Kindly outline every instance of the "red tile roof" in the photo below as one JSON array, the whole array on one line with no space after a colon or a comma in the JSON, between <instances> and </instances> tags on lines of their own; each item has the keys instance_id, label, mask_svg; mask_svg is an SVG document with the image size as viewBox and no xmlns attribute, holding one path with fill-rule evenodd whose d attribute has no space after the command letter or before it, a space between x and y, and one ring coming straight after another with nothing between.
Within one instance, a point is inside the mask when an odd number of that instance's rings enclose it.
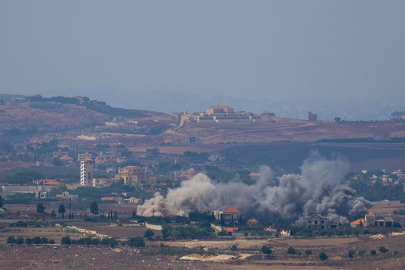
<instances>
[{"instance_id":1,"label":"red tile roof","mask_svg":"<svg viewBox=\"0 0 405 270\"><path fill-rule=\"evenodd\" d=\"M252 223L258 223L260 222L255 219L253 218L248 220L245 222Z\"/></svg>"},{"instance_id":2,"label":"red tile roof","mask_svg":"<svg viewBox=\"0 0 405 270\"><path fill-rule=\"evenodd\" d=\"M362 219L361 218L352 222L351 223L351 224L356 225L361 225L362 223Z\"/></svg>"},{"instance_id":3,"label":"red tile roof","mask_svg":"<svg viewBox=\"0 0 405 270\"><path fill-rule=\"evenodd\" d=\"M236 213L240 214L240 211L231 206L229 206L222 212L225 213Z\"/></svg>"},{"instance_id":4,"label":"red tile roof","mask_svg":"<svg viewBox=\"0 0 405 270\"><path fill-rule=\"evenodd\" d=\"M48 181L43 184L45 185L58 186L60 183L61 182L53 181Z\"/></svg>"},{"instance_id":5,"label":"red tile roof","mask_svg":"<svg viewBox=\"0 0 405 270\"><path fill-rule=\"evenodd\" d=\"M227 232L233 232L238 230L238 227L222 227L223 230Z\"/></svg>"}]
</instances>

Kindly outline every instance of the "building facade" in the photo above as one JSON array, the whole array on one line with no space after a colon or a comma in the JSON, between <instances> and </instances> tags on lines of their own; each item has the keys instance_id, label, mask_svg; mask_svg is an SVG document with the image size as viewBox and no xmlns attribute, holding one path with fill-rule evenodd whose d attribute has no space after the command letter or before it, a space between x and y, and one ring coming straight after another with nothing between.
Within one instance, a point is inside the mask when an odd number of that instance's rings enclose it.
<instances>
[{"instance_id":1,"label":"building facade","mask_svg":"<svg viewBox=\"0 0 405 270\"><path fill-rule=\"evenodd\" d=\"M137 166L126 166L118 169L118 175L114 176L117 181L123 179L125 185L133 185L136 183L144 183L149 182L148 176L145 168Z\"/></svg>"},{"instance_id":2,"label":"building facade","mask_svg":"<svg viewBox=\"0 0 405 270\"><path fill-rule=\"evenodd\" d=\"M84 158L80 163L80 185L83 186L91 186L93 182L93 160L89 158Z\"/></svg>"},{"instance_id":3,"label":"building facade","mask_svg":"<svg viewBox=\"0 0 405 270\"><path fill-rule=\"evenodd\" d=\"M315 214L306 218L306 228L308 229L315 230L319 230L328 229L329 227L329 219L326 217L324 217L319 214Z\"/></svg>"}]
</instances>

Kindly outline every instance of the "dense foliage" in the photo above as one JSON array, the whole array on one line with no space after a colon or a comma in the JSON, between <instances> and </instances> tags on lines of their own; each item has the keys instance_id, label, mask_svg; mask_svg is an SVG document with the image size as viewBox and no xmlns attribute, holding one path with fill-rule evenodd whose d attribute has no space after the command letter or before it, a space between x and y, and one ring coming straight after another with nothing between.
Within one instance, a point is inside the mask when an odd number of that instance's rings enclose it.
<instances>
[{"instance_id":1,"label":"dense foliage","mask_svg":"<svg viewBox=\"0 0 405 270\"><path fill-rule=\"evenodd\" d=\"M210 228L192 227L173 227L169 225L166 223L163 224L162 237L165 238L173 238L177 239L180 238L200 238L211 237L215 237L215 233L214 229Z\"/></svg>"},{"instance_id":2,"label":"dense foliage","mask_svg":"<svg viewBox=\"0 0 405 270\"><path fill-rule=\"evenodd\" d=\"M359 196L363 196L366 199L372 201L379 201L387 199L388 200L405 200L405 194L404 190L396 185L384 185L378 182L374 184L371 184L365 181L353 181L350 183L350 187L356 190Z\"/></svg>"}]
</instances>

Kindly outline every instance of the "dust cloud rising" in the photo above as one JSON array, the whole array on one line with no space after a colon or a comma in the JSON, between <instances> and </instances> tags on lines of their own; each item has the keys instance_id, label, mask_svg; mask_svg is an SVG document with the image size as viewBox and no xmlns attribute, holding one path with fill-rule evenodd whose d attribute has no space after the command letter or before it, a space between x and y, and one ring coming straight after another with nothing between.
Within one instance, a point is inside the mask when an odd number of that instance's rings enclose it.
<instances>
[{"instance_id":1,"label":"dust cloud rising","mask_svg":"<svg viewBox=\"0 0 405 270\"><path fill-rule=\"evenodd\" d=\"M303 163L301 167L301 178L291 174L285 174L278 178L279 182L278 186L269 186L274 178L273 173L268 166L260 166L261 176L253 185L243 184L237 177L229 183L217 183L204 174L200 173L188 180L183 182L179 188L169 190L166 199L157 192L151 200L146 200L144 204L138 207L138 215L147 216L158 215L186 215L192 209L216 209L223 205L231 205L241 211L243 218L255 218L266 223L281 217L302 225L306 216L314 214L321 214L329 217L330 222L346 223L362 216L368 212L368 208L373 205L362 197L357 196L356 191L340 182L349 170L349 163L343 157L338 157L328 160L314 151Z\"/></svg>"}]
</instances>

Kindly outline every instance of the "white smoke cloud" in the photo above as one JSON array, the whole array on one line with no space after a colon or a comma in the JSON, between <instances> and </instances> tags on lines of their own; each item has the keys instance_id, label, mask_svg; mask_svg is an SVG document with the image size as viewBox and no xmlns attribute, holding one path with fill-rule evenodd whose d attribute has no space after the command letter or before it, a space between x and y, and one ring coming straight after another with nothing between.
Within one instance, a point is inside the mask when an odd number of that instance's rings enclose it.
<instances>
[{"instance_id":1,"label":"white smoke cloud","mask_svg":"<svg viewBox=\"0 0 405 270\"><path fill-rule=\"evenodd\" d=\"M260 169L262 175L254 185L247 185L236 179L228 183L216 183L204 174L200 173L188 180L183 182L179 188L169 190L165 199L158 192L151 200L146 200L144 204L138 207L138 215L148 216L157 215L186 215L190 209L216 209L225 204L231 205L241 211L242 215L246 218L254 217L263 221L271 221L278 217L286 218L298 224L303 224L305 217L314 214L321 214L329 217L330 221L345 223L353 219L363 216L371 206L371 203L362 197L358 197L355 191L346 185L339 184L348 171L349 165L345 159L339 157L329 160L322 157L315 151L304 162L301 168L302 177L298 179L296 175L289 174L279 177L279 186L269 186L274 177L270 168L264 165Z\"/></svg>"}]
</instances>

